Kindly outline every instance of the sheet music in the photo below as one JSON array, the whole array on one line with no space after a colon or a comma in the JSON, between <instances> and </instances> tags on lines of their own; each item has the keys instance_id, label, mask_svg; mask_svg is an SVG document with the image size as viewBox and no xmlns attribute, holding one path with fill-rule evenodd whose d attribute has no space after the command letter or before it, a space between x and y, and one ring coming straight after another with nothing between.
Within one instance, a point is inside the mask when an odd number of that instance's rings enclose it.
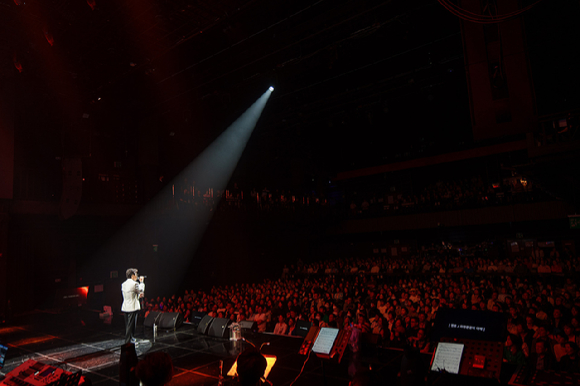
<instances>
[{"instance_id":1,"label":"sheet music","mask_svg":"<svg viewBox=\"0 0 580 386\"><path fill-rule=\"evenodd\" d=\"M328 328L325 327L321 328L317 338L311 350L316 353L326 354L330 354L330 352L334 344L336 338L339 332L339 329L333 328Z\"/></svg>"},{"instance_id":2,"label":"sheet music","mask_svg":"<svg viewBox=\"0 0 580 386\"><path fill-rule=\"evenodd\" d=\"M436 371L438 372L445 371L449 373L458 374L464 346L464 344L453 343L439 342L436 350L431 368L432 371Z\"/></svg>"}]
</instances>

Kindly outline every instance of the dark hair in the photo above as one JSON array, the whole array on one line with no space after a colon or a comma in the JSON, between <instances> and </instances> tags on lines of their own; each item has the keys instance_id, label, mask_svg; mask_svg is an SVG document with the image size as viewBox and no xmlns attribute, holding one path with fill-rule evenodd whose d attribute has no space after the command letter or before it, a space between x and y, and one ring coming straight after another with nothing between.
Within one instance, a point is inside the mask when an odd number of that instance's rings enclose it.
<instances>
[{"instance_id":1,"label":"dark hair","mask_svg":"<svg viewBox=\"0 0 580 386\"><path fill-rule=\"evenodd\" d=\"M508 335L511 340L512 344L516 346L518 350L521 350L522 348L522 340L518 335L512 334L508 334Z\"/></svg>"},{"instance_id":2,"label":"dark hair","mask_svg":"<svg viewBox=\"0 0 580 386\"><path fill-rule=\"evenodd\" d=\"M578 345L576 343L572 342L566 342L565 345L570 345L570 346L574 353L576 353L578 350Z\"/></svg>"},{"instance_id":3,"label":"dark hair","mask_svg":"<svg viewBox=\"0 0 580 386\"><path fill-rule=\"evenodd\" d=\"M568 335L566 335L564 331L560 331L555 335L566 339L566 342L569 338Z\"/></svg>"},{"instance_id":4,"label":"dark hair","mask_svg":"<svg viewBox=\"0 0 580 386\"><path fill-rule=\"evenodd\" d=\"M257 384L263 375L267 367L267 362L265 357L258 351L252 348L248 348L237 357L237 371L240 383L243 386L251 386Z\"/></svg>"},{"instance_id":5,"label":"dark hair","mask_svg":"<svg viewBox=\"0 0 580 386\"><path fill-rule=\"evenodd\" d=\"M126 270L126 278L129 279L134 275L137 275L138 271L136 268L130 268Z\"/></svg>"},{"instance_id":6,"label":"dark hair","mask_svg":"<svg viewBox=\"0 0 580 386\"><path fill-rule=\"evenodd\" d=\"M135 370L136 377L146 386L162 386L168 383L172 379L174 370L173 364L171 358L167 353L161 352L156 352L146 355L144 359L139 362Z\"/></svg>"},{"instance_id":7,"label":"dark hair","mask_svg":"<svg viewBox=\"0 0 580 386\"><path fill-rule=\"evenodd\" d=\"M542 339L538 339L536 342L536 344L539 343L543 343L544 347L545 348L549 348L548 344L547 344L546 340Z\"/></svg>"}]
</instances>

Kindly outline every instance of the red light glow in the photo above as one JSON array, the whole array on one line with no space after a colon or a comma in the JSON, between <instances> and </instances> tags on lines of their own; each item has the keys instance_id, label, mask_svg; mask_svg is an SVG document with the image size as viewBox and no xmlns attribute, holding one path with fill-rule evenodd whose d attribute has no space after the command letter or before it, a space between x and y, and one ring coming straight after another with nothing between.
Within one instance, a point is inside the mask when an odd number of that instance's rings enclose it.
<instances>
[{"instance_id":1,"label":"red light glow","mask_svg":"<svg viewBox=\"0 0 580 386\"><path fill-rule=\"evenodd\" d=\"M4 334L13 333L17 331L23 330L22 328L18 327L6 327L4 328L0 328L0 335Z\"/></svg>"},{"instance_id":2,"label":"red light glow","mask_svg":"<svg viewBox=\"0 0 580 386\"><path fill-rule=\"evenodd\" d=\"M84 295L84 297L87 297L89 291L89 287L87 286L83 287L79 287L78 289L80 293Z\"/></svg>"},{"instance_id":3,"label":"red light glow","mask_svg":"<svg viewBox=\"0 0 580 386\"><path fill-rule=\"evenodd\" d=\"M13 61L15 68L20 72L18 73L22 73L23 68L22 65L19 60L16 54L17 53L14 53L13 57Z\"/></svg>"},{"instance_id":4,"label":"red light glow","mask_svg":"<svg viewBox=\"0 0 580 386\"><path fill-rule=\"evenodd\" d=\"M13 347L19 347L32 344L40 343L48 341L55 339L55 337L53 336L43 336L39 337L29 338L24 339L14 342L8 344L8 346Z\"/></svg>"},{"instance_id":5,"label":"red light glow","mask_svg":"<svg viewBox=\"0 0 580 386\"><path fill-rule=\"evenodd\" d=\"M50 45L53 46L54 44L54 40L53 35L47 30L49 29L44 28L43 31L45 38Z\"/></svg>"}]
</instances>

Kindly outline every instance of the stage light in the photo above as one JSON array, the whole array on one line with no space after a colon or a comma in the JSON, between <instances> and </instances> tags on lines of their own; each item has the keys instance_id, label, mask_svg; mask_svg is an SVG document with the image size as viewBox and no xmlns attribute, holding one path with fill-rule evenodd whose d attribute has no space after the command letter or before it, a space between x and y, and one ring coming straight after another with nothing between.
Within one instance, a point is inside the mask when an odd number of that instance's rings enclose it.
<instances>
[{"instance_id":1,"label":"stage light","mask_svg":"<svg viewBox=\"0 0 580 386\"><path fill-rule=\"evenodd\" d=\"M55 45L54 44L54 40L53 36L46 27L42 29L44 30L43 31L45 38L50 45L51 46Z\"/></svg>"},{"instance_id":2,"label":"stage light","mask_svg":"<svg viewBox=\"0 0 580 386\"><path fill-rule=\"evenodd\" d=\"M18 73L22 73L23 69L23 67L21 63L17 57L16 52L13 57L13 61L15 68L20 72Z\"/></svg>"},{"instance_id":3,"label":"stage light","mask_svg":"<svg viewBox=\"0 0 580 386\"><path fill-rule=\"evenodd\" d=\"M270 86L269 89L270 92L274 91L274 87Z\"/></svg>"}]
</instances>

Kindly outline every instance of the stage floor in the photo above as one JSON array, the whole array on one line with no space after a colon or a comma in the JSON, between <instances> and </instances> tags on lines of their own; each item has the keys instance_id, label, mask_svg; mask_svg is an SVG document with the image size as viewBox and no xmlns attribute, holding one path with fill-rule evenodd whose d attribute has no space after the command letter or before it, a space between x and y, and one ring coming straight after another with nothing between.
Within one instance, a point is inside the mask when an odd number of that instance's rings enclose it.
<instances>
[{"instance_id":1,"label":"stage floor","mask_svg":"<svg viewBox=\"0 0 580 386\"><path fill-rule=\"evenodd\" d=\"M0 343L9 347L4 368L0 371L0 380L9 372L28 359L32 359L48 364L55 365L73 373L81 370L94 386L119 385L119 357L124 335L124 325L122 315L115 315L111 324L104 324L95 312L78 310L73 312L59 313L37 312L16 318L11 323L0 326ZM175 374L170 386L218 385L220 360L224 360L224 374L231 367L239 353L250 345L245 342L237 342L200 335L191 325L183 325L175 331L159 331L154 340L152 328L145 328L140 324L137 331L137 337L149 340L136 346L137 355L141 358L149 352L158 351L166 352L172 357L175 368ZM355 368L369 368L387 384L397 384L397 374L401 362L402 352L383 350L354 360L352 354L346 353L340 364L320 359L312 355L295 385L348 385ZM303 339L266 334L244 335L247 340L258 346L266 342L271 343L261 350L265 355L276 355L277 361L268 378L276 386L289 385L298 375L306 357L298 354Z\"/></svg>"}]
</instances>

